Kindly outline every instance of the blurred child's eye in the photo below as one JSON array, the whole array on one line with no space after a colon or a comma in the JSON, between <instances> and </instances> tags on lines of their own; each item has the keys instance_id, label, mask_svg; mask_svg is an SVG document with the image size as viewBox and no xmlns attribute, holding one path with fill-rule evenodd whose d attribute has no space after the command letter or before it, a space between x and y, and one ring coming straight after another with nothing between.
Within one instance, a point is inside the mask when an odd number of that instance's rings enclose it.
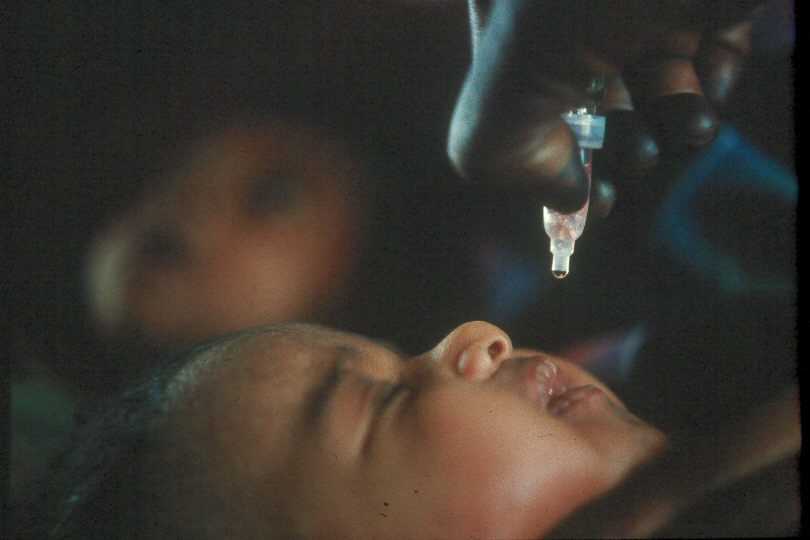
<instances>
[{"instance_id":1,"label":"blurred child's eye","mask_svg":"<svg viewBox=\"0 0 810 540\"><path fill-rule=\"evenodd\" d=\"M279 172L269 172L249 179L245 203L247 214L258 218L286 211L293 207L296 203L300 192L300 184L293 176Z\"/></svg>"}]
</instances>

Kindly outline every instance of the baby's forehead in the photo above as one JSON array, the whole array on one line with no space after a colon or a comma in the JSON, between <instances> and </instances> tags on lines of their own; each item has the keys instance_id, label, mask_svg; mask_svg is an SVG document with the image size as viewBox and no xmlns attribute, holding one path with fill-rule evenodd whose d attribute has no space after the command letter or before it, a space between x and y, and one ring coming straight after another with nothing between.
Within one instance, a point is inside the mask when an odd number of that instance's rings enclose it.
<instances>
[{"instance_id":1,"label":"baby's forehead","mask_svg":"<svg viewBox=\"0 0 810 540\"><path fill-rule=\"evenodd\" d=\"M360 336L311 324L294 323L252 329L239 334L199 353L189 365L180 372L175 383L179 390L184 387L189 400L217 415L231 415L241 407L244 411L270 407L288 412L299 405L338 366L351 369L357 368L367 373L382 377L394 374L403 355L390 345Z\"/></svg>"},{"instance_id":2,"label":"baby's forehead","mask_svg":"<svg viewBox=\"0 0 810 540\"><path fill-rule=\"evenodd\" d=\"M296 435L300 429L300 419L308 389L313 384L306 376L316 365L315 359L295 351L308 349L309 337L316 337L312 333L286 328L273 327L259 329L224 338L212 345L199 349L172 381L174 397L170 402L167 419L163 432L166 436L165 450L167 458L194 467L195 473L218 486L229 486L238 479L240 489L253 484L257 476L280 467L295 448Z\"/></svg>"},{"instance_id":3,"label":"baby's forehead","mask_svg":"<svg viewBox=\"0 0 810 540\"><path fill-rule=\"evenodd\" d=\"M293 328L288 331L277 331L254 332L200 354L175 383L186 386L185 391L178 386L178 399L170 414L179 439L205 447L211 456L249 455L246 462L265 459L252 452L273 447L275 452L282 454L289 445L289 437L303 427L310 397L335 364L337 358L332 343L337 336L330 332L307 328Z\"/></svg>"},{"instance_id":4,"label":"baby's forehead","mask_svg":"<svg viewBox=\"0 0 810 540\"><path fill-rule=\"evenodd\" d=\"M173 384L178 388L196 386L205 391L228 389L232 385L284 383L292 379L300 380L309 378L306 374L324 369L330 358L330 350L349 338L342 333L314 325L294 323L255 328L227 337L193 355L192 360L178 373Z\"/></svg>"}]
</instances>

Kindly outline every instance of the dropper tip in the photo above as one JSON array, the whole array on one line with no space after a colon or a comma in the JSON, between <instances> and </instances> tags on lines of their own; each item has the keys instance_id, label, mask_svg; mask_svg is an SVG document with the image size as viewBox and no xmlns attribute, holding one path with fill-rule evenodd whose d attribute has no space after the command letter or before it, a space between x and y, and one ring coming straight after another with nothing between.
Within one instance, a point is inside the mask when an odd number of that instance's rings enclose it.
<instances>
[{"instance_id":1,"label":"dropper tip","mask_svg":"<svg viewBox=\"0 0 810 540\"><path fill-rule=\"evenodd\" d=\"M573 250L559 250L561 251L552 252L552 260L551 271L553 276L558 279L563 279L570 273L570 256Z\"/></svg>"}]
</instances>

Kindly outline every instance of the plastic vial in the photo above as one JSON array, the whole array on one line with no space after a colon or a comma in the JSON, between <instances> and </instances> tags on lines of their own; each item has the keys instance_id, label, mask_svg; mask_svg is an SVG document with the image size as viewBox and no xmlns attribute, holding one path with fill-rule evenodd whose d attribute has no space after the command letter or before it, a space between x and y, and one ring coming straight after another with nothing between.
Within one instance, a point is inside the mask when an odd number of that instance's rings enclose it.
<instances>
[{"instance_id":1,"label":"plastic vial","mask_svg":"<svg viewBox=\"0 0 810 540\"><path fill-rule=\"evenodd\" d=\"M563 114L562 118L573 131L579 146L580 155L587 179L588 198L582 207L573 213L565 214L543 207L543 222L545 230L550 239L550 250L552 254L552 261L551 270L554 277L561 279L566 277L570 272L570 259L574 251L575 242L583 232L586 223L589 204L592 168L592 150L601 148L604 142L605 122L605 117L592 114L589 108L583 107Z\"/></svg>"}]
</instances>

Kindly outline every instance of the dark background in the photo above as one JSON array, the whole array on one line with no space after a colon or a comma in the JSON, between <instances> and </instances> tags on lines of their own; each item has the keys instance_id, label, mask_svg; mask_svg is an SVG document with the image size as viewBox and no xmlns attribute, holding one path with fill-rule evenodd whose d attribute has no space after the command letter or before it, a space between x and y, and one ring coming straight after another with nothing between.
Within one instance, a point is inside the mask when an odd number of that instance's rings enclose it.
<instances>
[{"instance_id":1,"label":"dark background","mask_svg":"<svg viewBox=\"0 0 810 540\"><path fill-rule=\"evenodd\" d=\"M447 125L469 58L466 2L319 2L310 0L246 2L173 2L108 0L104 2L29 2L9 8L2 52L7 62L4 152L4 331L8 347L16 336L40 343L56 370L94 353L95 344L83 313L80 270L92 233L130 202L145 180L165 167L182 142L233 115L291 111L345 131L371 151L384 190L374 228L377 244L366 265L364 297L360 296L349 328L391 340L416 353L465 319L494 319L483 293L488 279L477 266L475 248L485 238L520 254L521 262L546 268L547 249L534 203L464 184L453 173L444 154ZM541 275L534 303L517 317L499 321L516 341L554 350L590 334L646 319L657 329L627 399L647 416L673 428L695 421L694 413L714 405L718 423L794 376L798 329L795 296L727 294L711 279L677 263L648 243L656 206L683 173L683 161L664 161L655 172L632 184L618 184L620 198L610 219L591 223L577 246L574 273L562 283ZM786 7L756 29L756 52L723 117L775 163L795 172L795 73L792 32L791 2L775 2ZM699 211L711 224L715 240L752 266L796 278L795 209L733 192ZM685 397L684 384L701 380L698 390ZM777 258L763 248L776 245Z\"/></svg>"},{"instance_id":2,"label":"dark background","mask_svg":"<svg viewBox=\"0 0 810 540\"><path fill-rule=\"evenodd\" d=\"M131 201L145 179L162 170L183 141L236 114L291 111L345 131L371 151L384 190L374 228L377 246L366 266L365 298L361 298L350 328L395 341L414 352L425 348L454 324L475 318L492 318L482 293L487 277L476 267L475 246L485 237L521 254L527 264L547 264L546 241L539 229L539 214L531 202L463 184L452 172L445 155L445 139L454 101L470 58L466 2L318 2L310 0L247 2L172 2L116 0L101 2L30 2L9 9L3 51L7 64L4 186L6 333L40 341L56 367L92 353L94 344L83 314L80 269L92 233ZM516 341L555 350L576 339L641 319L653 320L667 335L650 345L649 356L677 358L648 364L645 380L676 381L685 363L692 378L706 371L695 358L726 358L710 385L775 357L776 372L762 388L776 387L793 373L796 350L796 309L793 297L729 296L694 270L680 266L647 243L655 207L682 174L684 162L664 162L653 174L633 184L619 184L619 201L610 219L591 224L577 246L576 271L561 284L541 276L536 302L506 327ZM795 170L793 26L790 2L775 3L787 6L756 29L756 54L723 116L752 144L781 166ZM769 264L762 247L779 235L779 261L773 269L795 280L795 215L789 205L776 211L736 195L731 201L702 210L714 219L715 241L756 267ZM652 394L676 400L678 386L662 384L636 396L640 405ZM690 416L661 416L675 425Z\"/></svg>"}]
</instances>

